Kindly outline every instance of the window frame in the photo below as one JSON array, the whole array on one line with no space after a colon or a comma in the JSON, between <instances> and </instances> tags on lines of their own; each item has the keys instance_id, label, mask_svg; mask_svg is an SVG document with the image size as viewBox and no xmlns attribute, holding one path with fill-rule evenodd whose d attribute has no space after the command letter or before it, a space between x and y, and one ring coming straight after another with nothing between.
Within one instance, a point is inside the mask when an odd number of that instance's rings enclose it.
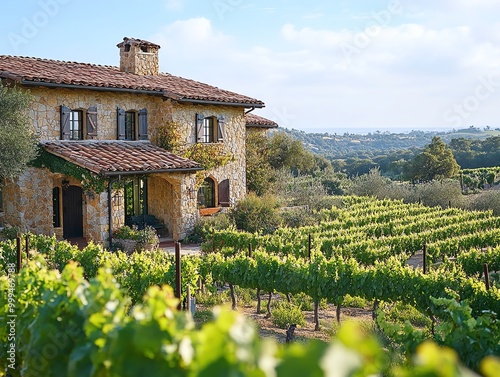
<instances>
[{"instance_id":1,"label":"window frame","mask_svg":"<svg viewBox=\"0 0 500 377\"><path fill-rule=\"evenodd\" d=\"M125 223L133 216L140 216L148 214L148 181L147 177L135 177L130 179L125 182L124 193L124 209Z\"/></svg>"},{"instance_id":2,"label":"window frame","mask_svg":"<svg viewBox=\"0 0 500 377\"><path fill-rule=\"evenodd\" d=\"M84 118L84 112L83 110L75 109L77 110L71 109L69 115L69 131L70 133L69 140L83 140ZM75 119L74 115L78 115L77 119ZM77 129L75 129L74 125L77 125ZM74 137L76 133L77 137Z\"/></svg>"},{"instance_id":3,"label":"window frame","mask_svg":"<svg viewBox=\"0 0 500 377\"><path fill-rule=\"evenodd\" d=\"M214 143L215 141L215 132L216 134L215 127L216 121L215 117L211 116L209 117L205 117L203 120L203 143Z\"/></svg>"},{"instance_id":4,"label":"window frame","mask_svg":"<svg viewBox=\"0 0 500 377\"><path fill-rule=\"evenodd\" d=\"M125 140L133 141L137 140L138 125L137 118L137 112L132 110L128 111L125 111Z\"/></svg>"},{"instance_id":5,"label":"window frame","mask_svg":"<svg viewBox=\"0 0 500 377\"><path fill-rule=\"evenodd\" d=\"M197 198L197 205L199 209L206 208L215 208L217 200L217 192L216 194L217 186L215 180L210 177L206 177L203 182L198 189Z\"/></svg>"}]
</instances>

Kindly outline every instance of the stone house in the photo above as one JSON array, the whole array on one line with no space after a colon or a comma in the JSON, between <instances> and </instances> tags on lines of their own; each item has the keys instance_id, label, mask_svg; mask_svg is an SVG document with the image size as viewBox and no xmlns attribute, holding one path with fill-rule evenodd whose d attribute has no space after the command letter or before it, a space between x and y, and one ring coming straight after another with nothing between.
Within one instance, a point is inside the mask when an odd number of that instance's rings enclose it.
<instances>
[{"instance_id":1,"label":"stone house","mask_svg":"<svg viewBox=\"0 0 500 377\"><path fill-rule=\"evenodd\" d=\"M15 180L3 183L0 209L4 222L30 232L56 235L67 239L83 237L102 244L111 242L113 230L145 214L164 224L166 234L177 240L183 239L201 215L227 207L244 197L246 192L245 155L246 132L262 132L277 125L273 122L247 113L264 105L263 101L195 81L159 72L158 45L139 39L125 38L118 46L120 54L120 66L116 67L24 57L0 56L0 78L4 85L14 85L29 90L33 99L29 114L40 139L41 153L34 165ZM210 158L217 160L218 164L206 165Z\"/></svg>"}]
</instances>

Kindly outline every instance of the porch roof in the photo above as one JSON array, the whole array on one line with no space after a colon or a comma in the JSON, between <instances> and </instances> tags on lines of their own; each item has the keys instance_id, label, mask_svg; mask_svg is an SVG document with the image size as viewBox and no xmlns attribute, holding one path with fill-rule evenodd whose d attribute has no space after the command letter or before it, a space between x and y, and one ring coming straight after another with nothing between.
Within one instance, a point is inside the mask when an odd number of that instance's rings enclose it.
<instances>
[{"instance_id":1,"label":"porch roof","mask_svg":"<svg viewBox=\"0 0 500 377\"><path fill-rule=\"evenodd\" d=\"M247 113L245 116L246 122L246 126L248 127L269 128L277 128L278 124L275 122L266 118L256 115L252 113Z\"/></svg>"},{"instance_id":2,"label":"porch roof","mask_svg":"<svg viewBox=\"0 0 500 377\"><path fill-rule=\"evenodd\" d=\"M46 151L72 163L98 174L106 176L119 175L142 174L166 172L186 172L203 170L197 162L178 156L146 141L100 140L84 140L74 141L59 140L41 142Z\"/></svg>"}]
</instances>

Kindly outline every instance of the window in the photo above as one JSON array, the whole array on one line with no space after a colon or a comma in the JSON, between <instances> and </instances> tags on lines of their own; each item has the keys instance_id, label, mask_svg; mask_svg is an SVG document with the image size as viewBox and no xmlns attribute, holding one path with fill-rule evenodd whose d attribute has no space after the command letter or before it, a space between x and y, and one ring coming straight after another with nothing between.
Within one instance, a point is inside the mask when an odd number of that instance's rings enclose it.
<instances>
[{"instance_id":1,"label":"window","mask_svg":"<svg viewBox=\"0 0 500 377\"><path fill-rule=\"evenodd\" d=\"M196 126L195 130L196 134L196 142L203 143L209 143L222 142L224 139L224 133L225 117L222 115L218 117L212 116L206 117L202 114L196 114Z\"/></svg>"},{"instance_id":2,"label":"window","mask_svg":"<svg viewBox=\"0 0 500 377\"><path fill-rule=\"evenodd\" d=\"M126 111L118 107L117 110L117 132L119 140L148 140L148 114L147 109L141 109L138 111L131 111L133 110Z\"/></svg>"},{"instance_id":3,"label":"window","mask_svg":"<svg viewBox=\"0 0 500 377\"><path fill-rule=\"evenodd\" d=\"M143 178L135 178L125 183L124 198L125 196L125 218L126 224L131 216L145 215L148 213L147 192L147 180Z\"/></svg>"},{"instance_id":4,"label":"window","mask_svg":"<svg viewBox=\"0 0 500 377\"><path fill-rule=\"evenodd\" d=\"M136 113L131 111L127 111L126 113L125 111L125 140L136 140Z\"/></svg>"},{"instance_id":5,"label":"window","mask_svg":"<svg viewBox=\"0 0 500 377\"><path fill-rule=\"evenodd\" d=\"M212 117L207 117L209 118L204 118L203 131L203 142L206 143L213 143L214 141L214 118Z\"/></svg>"},{"instance_id":6,"label":"window","mask_svg":"<svg viewBox=\"0 0 500 377\"><path fill-rule=\"evenodd\" d=\"M60 189L59 187L55 187L54 189L53 187L53 225L55 228L61 226L60 205Z\"/></svg>"},{"instance_id":7,"label":"window","mask_svg":"<svg viewBox=\"0 0 500 377\"><path fill-rule=\"evenodd\" d=\"M78 110L72 110L70 113L69 124L70 140L80 140L84 137L82 137L83 133L82 118L83 118L82 111Z\"/></svg>"},{"instance_id":8,"label":"window","mask_svg":"<svg viewBox=\"0 0 500 377\"><path fill-rule=\"evenodd\" d=\"M61 124L61 140L73 140L92 139L97 137L97 106L92 106L85 110L75 110L63 105L61 108L60 116Z\"/></svg>"},{"instance_id":9,"label":"window","mask_svg":"<svg viewBox=\"0 0 500 377\"><path fill-rule=\"evenodd\" d=\"M206 178L203 183L198 190L198 208L210 208L215 207L215 184L214 180L210 178Z\"/></svg>"}]
</instances>

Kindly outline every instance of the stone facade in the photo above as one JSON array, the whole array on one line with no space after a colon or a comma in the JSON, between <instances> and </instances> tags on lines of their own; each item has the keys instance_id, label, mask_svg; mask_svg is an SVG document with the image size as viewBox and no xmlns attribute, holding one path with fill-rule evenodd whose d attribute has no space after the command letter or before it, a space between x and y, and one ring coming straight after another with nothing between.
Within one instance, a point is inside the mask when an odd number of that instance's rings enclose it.
<instances>
[{"instance_id":1,"label":"stone facade","mask_svg":"<svg viewBox=\"0 0 500 377\"><path fill-rule=\"evenodd\" d=\"M4 206L4 212L5 222L11 225L19 227L23 231L30 231L41 234L53 234L52 217L53 213L52 206L52 190L56 177L45 169L30 168L14 181L7 181L2 189Z\"/></svg>"},{"instance_id":2,"label":"stone facade","mask_svg":"<svg viewBox=\"0 0 500 377\"><path fill-rule=\"evenodd\" d=\"M217 183L225 179L230 180L230 202L234 203L246 194L245 149L246 129L243 107L237 107L178 103L158 96L139 94L57 88L53 89L35 87L30 90L33 97L32 105L29 114L39 135L40 141L57 140L61 138L61 121L60 108L62 104L73 110L81 110L84 114L88 107L97 106L97 139L106 140L117 140L117 108L135 112L145 108L148 112L149 135L155 135L164 124L176 123L179 130L179 144L185 147L195 143L196 125L196 114L202 114L207 117L224 115L226 120L223 151L232 155L232 160L224 166L204 172L205 177L210 177ZM62 179L68 180L71 185L81 186L81 183L73 178L51 173L45 169L31 168L14 182L7 182L3 190L4 212L4 222L38 233L62 235L62 230L53 227L52 188L61 186ZM163 173L149 176L148 197L149 206L148 211L163 221L168 229L168 234L175 239L183 239L198 219L196 189L196 178L194 173ZM86 238L106 245L109 232L108 194L104 193L84 193L83 204L83 231ZM123 190L112 190L112 223L113 229L124 224L124 209Z\"/></svg>"}]
</instances>

